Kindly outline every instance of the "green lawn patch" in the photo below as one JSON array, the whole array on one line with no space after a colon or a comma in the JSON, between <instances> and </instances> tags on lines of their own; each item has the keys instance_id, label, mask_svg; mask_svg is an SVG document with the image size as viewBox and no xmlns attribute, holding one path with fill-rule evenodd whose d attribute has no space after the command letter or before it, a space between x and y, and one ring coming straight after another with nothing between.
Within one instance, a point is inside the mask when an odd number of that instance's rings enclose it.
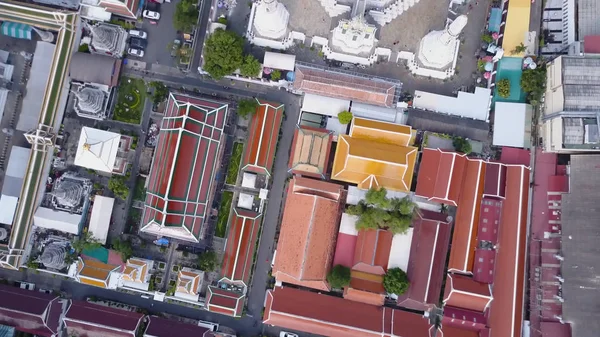
<instances>
[{"instance_id":1,"label":"green lawn patch","mask_svg":"<svg viewBox=\"0 0 600 337\"><path fill-rule=\"evenodd\" d=\"M228 191L224 191L222 195L221 203L219 209L216 227L215 232L215 236L219 237L224 238L226 233L227 225L228 220L231 208L231 205L233 197L233 192Z\"/></svg>"},{"instance_id":2,"label":"green lawn patch","mask_svg":"<svg viewBox=\"0 0 600 337\"><path fill-rule=\"evenodd\" d=\"M231 185L235 185L238 175L239 167L240 167L244 143L235 142L233 146L232 156L230 160L226 178L226 183Z\"/></svg>"},{"instance_id":3,"label":"green lawn patch","mask_svg":"<svg viewBox=\"0 0 600 337\"><path fill-rule=\"evenodd\" d=\"M140 124L145 102L147 89L145 83L142 79L123 77L120 83L117 99L113 117L114 120L133 124Z\"/></svg>"},{"instance_id":4,"label":"green lawn patch","mask_svg":"<svg viewBox=\"0 0 600 337\"><path fill-rule=\"evenodd\" d=\"M135 188L134 193L134 200L144 201L146 196L146 190L144 186L145 186L146 179L142 176L138 176L136 180Z\"/></svg>"}]
</instances>

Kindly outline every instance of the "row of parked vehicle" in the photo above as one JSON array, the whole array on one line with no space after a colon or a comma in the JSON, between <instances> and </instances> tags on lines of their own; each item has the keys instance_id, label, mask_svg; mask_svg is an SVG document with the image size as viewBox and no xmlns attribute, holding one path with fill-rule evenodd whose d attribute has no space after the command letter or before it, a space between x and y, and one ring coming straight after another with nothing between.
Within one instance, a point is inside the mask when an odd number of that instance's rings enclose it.
<instances>
[{"instance_id":1,"label":"row of parked vehicle","mask_svg":"<svg viewBox=\"0 0 600 337\"><path fill-rule=\"evenodd\" d=\"M128 53L130 56L143 57L144 55L144 51L147 46L147 32L139 30L130 30L129 33L130 38L129 43Z\"/></svg>"}]
</instances>

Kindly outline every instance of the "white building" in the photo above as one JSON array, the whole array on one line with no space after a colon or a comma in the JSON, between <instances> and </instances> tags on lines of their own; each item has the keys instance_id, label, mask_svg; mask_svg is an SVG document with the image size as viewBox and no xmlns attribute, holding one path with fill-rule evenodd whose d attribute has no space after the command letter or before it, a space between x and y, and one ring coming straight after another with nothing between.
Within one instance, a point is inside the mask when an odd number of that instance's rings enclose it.
<instances>
[{"instance_id":1,"label":"white building","mask_svg":"<svg viewBox=\"0 0 600 337\"><path fill-rule=\"evenodd\" d=\"M421 91L415 91L413 102L413 108L431 111L439 113L485 121L488 121L491 101L491 90L487 88L476 87L474 93L459 91L456 97L442 95Z\"/></svg>"},{"instance_id":2,"label":"white building","mask_svg":"<svg viewBox=\"0 0 600 337\"><path fill-rule=\"evenodd\" d=\"M74 163L75 165L102 172L120 174L126 173L127 161L119 155L120 151L128 150L128 140L119 134L107 131L87 127L83 127L81 131L78 147Z\"/></svg>"},{"instance_id":3,"label":"white building","mask_svg":"<svg viewBox=\"0 0 600 337\"><path fill-rule=\"evenodd\" d=\"M89 223L88 231L97 241L103 245L106 243L108 233L115 199L99 195L95 195Z\"/></svg>"},{"instance_id":4,"label":"white building","mask_svg":"<svg viewBox=\"0 0 600 337\"><path fill-rule=\"evenodd\" d=\"M541 120L541 134L543 138L543 147L545 151L563 153L600 151L600 129L599 125L600 107L600 59L595 57L567 56L560 56L547 65L547 81Z\"/></svg>"},{"instance_id":5,"label":"white building","mask_svg":"<svg viewBox=\"0 0 600 337\"><path fill-rule=\"evenodd\" d=\"M75 235L79 235L80 226L83 218L82 214L71 213L56 209L45 207L38 207L33 217L33 222L35 226L47 229L59 231Z\"/></svg>"},{"instance_id":6,"label":"white building","mask_svg":"<svg viewBox=\"0 0 600 337\"><path fill-rule=\"evenodd\" d=\"M117 58L122 58L126 49L128 34L123 28L117 25L102 23L98 23L92 26L88 24L88 29L90 30L91 40L89 45L91 53L107 55Z\"/></svg>"},{"instance_id":7,"label":"white building","mask_svg":"<svg viewBox=\"0 0 600 337\"><path fill-rule=\"evenodd\" d=\"M507 146L527 149L531 148L531 133L533 110L531 105L523 103L496 102L494 116L493 145L498 146Z\"/></svg>"}]
</instances>

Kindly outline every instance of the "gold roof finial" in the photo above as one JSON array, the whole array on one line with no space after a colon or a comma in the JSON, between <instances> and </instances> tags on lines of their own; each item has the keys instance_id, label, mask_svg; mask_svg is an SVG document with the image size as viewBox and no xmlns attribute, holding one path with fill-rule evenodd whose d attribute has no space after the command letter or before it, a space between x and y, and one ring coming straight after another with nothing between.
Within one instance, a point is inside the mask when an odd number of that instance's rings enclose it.
<instances>
[{"instance_id":1,"label":"gold roof finial","mask_svg":"<svg viewBox=\"0 0 600 337\"><path fill-rule=\"evenodd\" d=\"M89 151L91 147L92 146L88 143L84 143L83 148L85 150Z\"/></svg>"}]
</instances>

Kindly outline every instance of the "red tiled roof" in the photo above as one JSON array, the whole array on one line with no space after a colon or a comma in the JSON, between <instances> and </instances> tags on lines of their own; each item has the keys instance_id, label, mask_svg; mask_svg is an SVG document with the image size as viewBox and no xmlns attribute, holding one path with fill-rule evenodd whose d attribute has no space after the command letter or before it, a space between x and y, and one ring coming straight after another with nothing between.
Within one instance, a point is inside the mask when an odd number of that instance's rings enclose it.
<instances>
[{"instance_id":1,"label":"red tiled roof","mask_svg":"<svg viewBox=\"0 0 600 337\"><path fill-rule=\"evenodd\" d=\"M333 140L333 133L325 129L311 127L309 126L297 126L293 139L288 166L291 173L306 176L324 179L328 170L331 147ZM320 163L325 163L321 168ZM322 148L326 148L325 152ZM303 143L298 143L300 141Z\"/></svg>"},{"instance_id":2,"label":"red tiled roof","mask_svg":"<svg viewBox=\"0 0 600 337\"><path fill-rule=\"evenodd\" d=\"M362 230L358 232L355 253L354 257L353 268L358 269L364 272L369 272L375 274L382 275L386 273L393 238L393 234L386 230L376 229L378 230Z\"/></svg>"},{"instance_id":3,"label":"red tiled roof","mask_svg":"<svg viewBox=\"0 0 600 337\"><path fill-rule=\"evenodd\" d=\"M352 268L354 259L354 255L357 241L357 235L352 235L344 233L339 232L337 237L333 265L342 265L349 268Z\"/></svg>"},{"instance_id":4,"label":"red tiled roof","mask_svg":"<svg viewBox=\"0 0 600 337\"><path fill-rule=\"evenodd\" d=\"M556 176L552 176L548 177L548 192L563 193L569 192L569 177L566 175L554 175Z\"/></svg>"},{"instance_id":5,"label":"red tiled roof","mask_svg":"<svg viewBox=\"0 0 600 337\"><path fill-rule=\"evenodd\" d=\"M397 302L399 306L405 307L417 310L424 310L429 304L437 304L439 300L443 281L445 264L450 237L450 233L451 229L450 225L446 220L442 220L445 216L438 213L431 212L426 210L421 210L421 216L413 221L413 233L411 247L410 258L408 263L407 274L411 284L407 292L403 295L399 297ZM437 220L429 220L432 218Z\"/></svg>"},{"instance_id":6,"label":"red tiled roof","mask_svg":"<svg viewBox=\"0 0 600 337\"><path fill-rule=\"evenodd\" d=\"M378 306L383 306L385 302L385 294L366 291L360 290L350 287L345 287L343 294L344 299L355 301L363 303L370 304Z\"/></svg>"},{"instance_id":7,"label":"red tiled roof","mask_svg":"<svg viewBox=\"0 0 600 337\"><path fill-rule=\"evenodd\" d=\"M144 315L140 313L111 308L106 306L93 304L82 301L73 300L63 320L67 329L67 335L71 336L92 337L132 337L136 335L136 331Z\"/></svg>"},{"instance_id":8,"label":"red tiled roof","mask_svg":"<svg viewBox=\"0 0 600 337\"><path fill-rule=\"evenodd\" d=\"M596 54L600 54L600 35L587 35L589 36L584 36L584 41L583 45L584 49L584 53Z\"/></svg>"},{"instance_id":9,"label":"red tiled roof","mask_svg":"<svg viewBox=\"0 0 600 337\"><path fill-rule=\"evenodd\" d=\"M443 326L441 330L441 332L440 337L480 337L479 332L474 330L466 329L461 327L449 326Z\"/></svg>"},{"instance_id":10,"label":"red tiled roof","mask_svg":"<svg viewBox=\"0 0 600 337\"><path fill-rule=\"evenodd\" d=\"M525 274L525 254L527 213L529 185L529 170L521 166L509 166L507 170L507 177L506 196L503 205L498 241L498 252L496 258L496 262L494 282L494 300L491 305L489 319L489 325L494 336L502 336L511 337L520 336L523 319L523 304L524 292L523 285Z\"/></svg>"},{"instance_id":11,"label":"red tiled roof","mask_svg":"<svg viewBox=\"0 0 600 337\"><path fill-rule=\"evenodd\" d=\"M491 292L490 285L474 281L472 278L455 274L448 274L446 284L444 299L444 305L476 311L480 312L484 312L488 307L492 301L493 297Z\"/></svg>"},{"instance_id":12,"label":"red tiled roof","mask_svg":"<svg viewBox=\"0 0 600 337\"><path fill-rule=\"evenodd\" d=\"M458 201L464 176L464 170L467 160L465 155L452 152L445 152L438 149L434 149L424 148L422 154L421 161L417 178L416 194L434 201L455 205Z\"/></svg>"},{"instance_id":13,"label":"red tiled roof","mask_svg":"<svg viewBox=\"0 0 600 337\"><path fill-rule=\"evenodd\" d=\"M494 270L496 254L496 251L492 249L481 249L477 248L475 252L474 266L473 271L473 280L484 283L489 284L493 283L494 275Z\"/></svg>"},{"instance_id":14,"label":"red tiled roof","mask_svg":"<svg viewBox=\"0 0 600 337\"><path fill-rule=\"evenodd\" d=\"M484 195L488 196L499 197L505 197L506 170L506 166L499 163L487 163L484 184Z\"/></svg>"},{"instance_id":15,"label":"red tiled roof","mask_svg":"<svg viewBox=\"0 0 600 337\"><path fill-rule=\"evenodd\" d=\"M305 67L296 64L296 76L293 85L294 89L309 93L351 100L365 103L391 107L395 104L394 99L397 85L394 83L355 76L337 72Z\"/></svg>"},{"instance_id":16,"label":"red tiled roof","mask_svg":"<svg viewBox=\"0 0 600 337\"><path fill-rule=\"evenodd\" d=\"M483 194L483 184L486 166L484 162L480 160L468 160L465 170L465 175L458 203L457 208L452 239L452 244L448 266L449 271L457 271L467 273L472 271L476 239L476 235L479 216L479 207Z\"/></svg>"},{"instance_id":17,"label":"red tiled roof","mask_svg":"<svg viewBox=\"0 0 600 337\"><path fill-rule=\"evenodd\" d=\"M242 313L243 309L245 295L235 292L230 291L213 286L209 286L208 291L208 295L206 300L207 308L210 311L228 315L240 317Z\"/></svg>"},{"instance_id":18,"label":"red tiled roof","mask_svg":"<svg viewBox=\"0 0 600 337\"><path fill-rule=\"evenodd\" d=\"M253 117L249 129L250 137L243 158L242 169L263 174L270 174L274 160L280 128L283 116L283 110L284 106L280 104L258 101L259 105L256 112Z\"/></svg>"},{"instance_id":19,"label":"red tiled roof","mask_svg":"<svg viewBox=\"0 0 600 337\"><path fill-rule=\"evenodd\" d=\"M450 306L445 306L444 309L442 321L442 326L445 328L451 326L453 327L466 328L479 331L485 329L487 320L484 313Z\"/></svg>"},{"instance_id":20,"label":"red tiled roof","mask_svg":"<svg viewBox=\"0 0 600 337\"><path fill-rule=\"evenodd\" d=\"M0 284L0 324L15 327L17 330L41 336L51 336L57 332L58 328L60 314L62 311L62 304L56 296L35 291L31 291L11 286ZM48 309L49 313L45 316Z\"/></svg>"},{"instance_id":21,"label":"red tiled roof","mask_svg":"<svg viewBox=\"0 0 600 337\"><path fill-rule=\"evenodd\" d=\"M221 142L224 138L224 129L227 112L227 104L202 100L186 96L170 94L165 114L161 124L159 139L150 173L146 197L142 231L146 231L156 234L170 236L169 231L177 230L177 237L190 241L198 241L201 236L205 217L211 206L212 187L222 152Z\"/></svg>"},{"instance_id":22,"label":"red tiled roof","mask_svg":"<svg viewBox=\"0 0 600 337\"><path fill-rule=\"evenodd\" d=\"M166 319L155 316L148 316L148 324L143 337L161 337L184 336L191 336L200 337L204 336L206 332L211 330L207 328L170 319Z\"/></svg>"},{"instance_id":23,"label":"red tiled roof","mask_svg":"<svg viewBox=\"0 0 600 337\"><path fill-rule=\"evenodd\" d=\"M493 244L497 244L498 232L502 207L502 201L492 198L484 197L481 203L481 208L478 229L477 239L480 241L488 241Z\"/></svg>"},{"instance_id":24,"label":"red tiled roof","mask_svg":"<svg viewBox=\"0 0 600 337\"><path fill-rule=\"evenodd\" d=\"M261 223L261 217L259 214L234 208L234 211L231 217L230 227L222 265L221 275L232 281L241 281L248 285L258 233Z\"/></svg>"},{"instance_id":25,"label":"red tiled roof","mask_svg":"<svg viewBox=\"0 0 600 337\"><path fill-rule=\"evenodd\" d=\"M276 279L282 282L287 282L323 290L329 290L329 286L326 281L326 276L331 267L341 211L345 195L343 187L339 185L307 178L295 177L289 183L277 249L277 254L273 270Z\"/></svg>"},{"instance_id":26,"label":"red tiled roof","mask_svg":"<svg viewBox=\"0 0 600 337\"><path fill-rule=\"evenodd\" d=\"M501 147L501 155L500 162L507 165L523 165L529 167L531 162L531 155L529 150L525 149L509 147Z\"/></svg>"},{"instance_id":27,"label":"red tiled roof","mask_svg":"<svg viewBox=\"0 0 600 337\"><path fill-rule=\"evenodd\" d=\"M410 312L346 300L341 298L287 287L277 287L273 290L268 290L267 295L264 316L264 323L289 329L303 331L333 337L372 337L386 335L392 335L405 337L430 337L430 331L434 331L428 320L421 315Z\"/></svg>"}]
</instances>

